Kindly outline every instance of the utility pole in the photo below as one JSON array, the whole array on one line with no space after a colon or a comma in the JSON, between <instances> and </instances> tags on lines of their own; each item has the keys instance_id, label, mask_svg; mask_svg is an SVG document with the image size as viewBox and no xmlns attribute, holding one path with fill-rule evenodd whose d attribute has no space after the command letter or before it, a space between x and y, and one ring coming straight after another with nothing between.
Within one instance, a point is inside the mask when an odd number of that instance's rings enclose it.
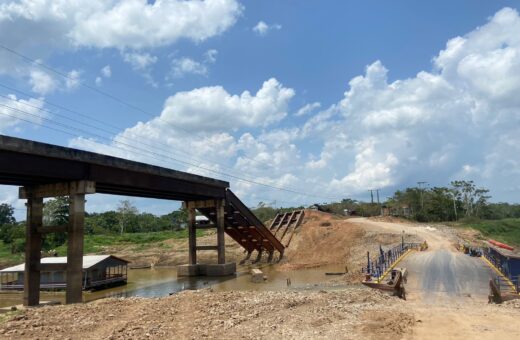
<instances>
[{"instance_id":1,"label":"utility pole","mask_svg":"<svg viewBox=\"0 0 520 340\"><path fill-rule=\"evenodd\" d=\"M373 189L368 190L370 191L371 197L371 203L373 204L374 203L373 190Z\"/></svg>"}]
</instances>

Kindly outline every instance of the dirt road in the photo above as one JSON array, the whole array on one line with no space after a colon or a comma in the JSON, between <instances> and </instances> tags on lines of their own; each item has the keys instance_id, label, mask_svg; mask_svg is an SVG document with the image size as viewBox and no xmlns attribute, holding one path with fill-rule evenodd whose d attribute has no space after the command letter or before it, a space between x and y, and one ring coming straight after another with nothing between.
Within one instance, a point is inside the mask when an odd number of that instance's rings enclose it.
<instances>
[{"instance_id":1,"label":"dirt road","mask_svg":"<svg viewBox=\"0 0 520 340\"><path fill-rule=\"evenodd\" d=\"M407 339L517 339L520 332L520 326L517 321L520 314L517 310L509 310L501 306L487 304L488 282L494 272L479 258L473 258L456 251L454 234L448 231L418 224L388 223L359 218L351 220L371 231L379 230L387 232L412 234L427 241L429 245L428 251L412 253L399 264L400 267L406 267L409 272L407 286L407 310L413 311L416 321L413 328L403 337Z\"/></svg>"},{"instance_id":2,"label":"dirt road","mask_svg":"<svg viewBox=\"0 0 520 340\"><path fill-rule=\"evenodd\" d=\"M408 298L412 300L418 300L431 304L436 302L449 301L460 298L469 298L487 301L489 279L494 276L493 271L480 258L470 257L455 250L453 234L448 234L434 227L415 224L401 224L372 221L365 219L356 219L355 221L369 229L378 228L398 233L403 232L417 235L428 242L429 246L428 251L412 253L401 262L398 266L407 268L410 276L406 287Z\"/></svg>"}]
</instances>

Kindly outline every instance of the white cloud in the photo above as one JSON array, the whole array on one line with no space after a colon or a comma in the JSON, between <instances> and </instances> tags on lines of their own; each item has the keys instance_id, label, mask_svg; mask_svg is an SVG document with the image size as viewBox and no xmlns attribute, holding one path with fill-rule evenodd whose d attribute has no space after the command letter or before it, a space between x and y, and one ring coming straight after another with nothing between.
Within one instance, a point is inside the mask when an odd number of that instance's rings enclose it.
<instances>
[{"instance_id":1,"label":"white cloud","mask_svg":"<svg viewBox=\"0 0 520 340\"><path fill-rule=\"evenodd\" d=\"M235 0L183 1L179 0L147 2L146 0L80 0L76 1L60 0L27 0L19 2L10 1L0 4L0 32L10 32L11 36L6 43L16 43L16 46L28 45L32 43L59 46L63 44L79 47L134 49L150 48L168 45L184 38L199 42L220 34L233 26L242 11L242 6ZM35 33L30 35L24 33L28 31ZM25 41L15 41L23 37Z\"/></svg>"},{"instance_id":2,"label":"white cloud","mask_svg":"<svg viewBox=\"0 0 520 340\"><path fill-rule=\"evenodd\" d=\"M432 72L421 71L414 77L389 83L386 68L378 61L368 66L364 75L352 79L343 99L329 109L310 118L303 128L306 137L323 139L322 154L328 154L327 169L320 174L324 177L332 175L328 190L332 193L353 193L376 187L390 188L405 185L414 185L416 181L425 179L436 185L446 185L451 179L470 178L492 189L497 196L506 197L509 186L520 187L518 172L520 162L517 158L520 142L517 132L520 121L517 108L520 102L520 18L516 11L507 8L500 11L485 25L464 36L451 39L435 59ZM333 145L338 136L345 136L345 144L341 149ZM308 167L320 165L321 160L310 159Z\"/></svg>"},{"instance_id":3,"label":"white cloud","mask_svg":"<svg viewBox=\"0 0 520 340\"><path fill-rule=\"evenodd\" d=\"M0 133L9 132L15 127L30 122L41 123L41 117L46 116L41 110L43 107L43 102L32 98L28 100L19 99L14 95L12 94L5 97L0 97Z\"/></svg>"},{"instance_id":4,"label":"white cloud","mask_svg":"<svg viewBox=\"0 0 520 340\"><path fill-rule=\"evenodd\" d=\"M158 57L147 53L132 52L130 53L125 52L122 54L124 61L131 65L132 69L139 72L147 81L147 83L154 87L158 86L152 75L152 66L158 61Z\"/></svg>"},{"instance_id":5,"label":"white cloud","mask_svg":"<svg viewBox=\"0 0 520 340\"><path fill-rule=\"evenodd\" d=\"M133 52L131 53L123 53L123 60L131 65L134 70L142 71L148 69L157 62L158 58L148 53L143 53Z\"/></svg>"},{"instance_id":6,"label":"white cloud","mask_svg":"<svg viewBox=\"0 0 520 340\"><path fill-rule=\"evenodd\" d=\"M295 93L293 89L283 87L276 79L272 78L263 83L262 87L253 96L248 90L239 95L229 94L222 86L205 87L186 92L179 92L167 99L160 119L187 129L199 130L234 129L243 127L266 126L280 121L287 115L288 103Z\"/></svg>"},{"instance_id":7,"label":"white cloud","mask_svg":"<svg viewBox=\"0 0 520 340\"><path fill-rule=\"evenodd\" d=\"M103 82L102 77L98 76L95 78L95 84L98 86L100 86L102 83Z\"/></svg>"},{"instance_id":8,"label":"white cloud","mask_svg":"<svg viewBox=\"0 0 520 340\"><path fill-rule=\"evenodd\" d=\"M70 90L77 88L80 84L81 80L80 81L80 76L81 72L77 70L71 70L67 75L67 77L65 81L66 88Z\"/></svg>"},{"instance_id":9,"label":"white cloud","mask_svg":"<svg viewBox=\"0 0 520 340\"><path fill-rule=\"evenodd\" d=\"M207 75L208 70L205 64L196 61L190 58L185 57L178 59L172 59L172 75L176 78L180 78L188 74L203 75Z\"/></svg>"},{"instance_id":10,"label":"white cloud","mask_svg":"<svg viewBox=\"0 0 520 340\"><path fill-rule=\"evenodd\" d=\"M53 92L58 86L58 81L46 72L38 69L32 69L29 74L29 83L31 86L33 92L44 95Z\"/></svg>"},{"instance_id":11,"label":"white cloud","mask_svg":"<svg viewBox=\"0 0 520 340\"><path fill-rule=\"evenodd\" d=\"M295 116L303 116L308 114L321 107L321 103L317 102L313 102L315 103L309 103L300 108L295 114Z\"/></svg>"},{"instance_id":12,"label":"white cloud","mask_svg":"<svg viewBox=\"0 0 520 340\"><path fill-rule=\"evenodd\" d=\"M258 35L263 36L267 35L268 32L274 30L279 30L283 27L282 26L278 24L273 24L269 25L263 21L260 21L253 27L253 31L258 34Z\"/></svg>"},{"instance_id":13,"label":"white cloud","mask_svg":"<svg viewBox=\"0 0 520 340\"><path fill-rule=\"evenodd\" d=\"M169 150L187 150L209 168L229 171L216 162L232 168L241 177L253 176L256 181L296 188L307 193L329 197L366 196L367 189L382 188L384 196L396 189L425 179L432 185L446 185L453 179L473 179L480 185L490 188L496 199L517 201L520 185L520 136L517 131L520 124L520 71L520 17L516 11L507 8L498 12L485 24L466 35L452 39L433 60L432 69L418 72L414 77L389 82L387 69L378 61L368 65L363 75L352 78L342 98L328 108L315 113L310 111L306 122L301 128L292 128L282 119L287 115L288 105L295 93L292 89L283 87L276 79L269 79L255 95L245 91L241 94L231 94L220 86L198 88L188 92L179 92L167 99L160 117L125 130L116 139L126 137L140 142L167 143ZM276 198L282 200L324 201L319 198L304 198L295 194L272 191L249 183L232 180L232 188L249 202ZM103 146L93 143L89 148L102 150ZM87 145L84 141L74 140L75 145ZM138 157L129 150L130 157ZM192 133L182 133L181 128Z\"/></svg>"},{"instance_id":14,"label":"white cloud","mask_svg":"<svg viewBox=\"0 0 520 340\"><path fill-rule=\"evenodd\" d=\"M0 3L0 32L10 32L2 35L2 43L15 50L30 56L35 55L41 58L46 58L54 51L74 51L84 48L118 48L127 62L131 63L134 70L146 70L141 73L151 85L157 85L153 79L148 67L157 61L156 57L141 51L145 49L151 49L173 44L182 39L188 39L197 43L218 35L224 32L234 25L243 10L243 6L236 0L209 0L205 1L193 0L148 1L144 0L27 0L19 1L10 0ZM30 69L18 59L7 53L1 53L0 58L0 74L8 74L12 76L32 78L31 86L39 93L50 93L53 89L48 77L43 79L42 73L29 76ZM103 79L95 81L99 85Z\"/></svg>"},{"instance_id":15,"label":"white cloud","mask_svg":"<svg viewBox=\"0 0 520 340\"><path fill-rule=\"evenodd\" d=\"M289 146L298 134L298 129L274 130L261 135L256 138L246 132L241 136L233 136L234 131L259 126L270 126L282 120L287 114L287 107L295 92L291 89L284 87L275 79L269 79L263 83L261 87L254 95L247 91L234 95L229 93L222 87L205 87L186 92L179 92L167 99L160 116L147 122L141 122L127 129L114 138L112 145L104 145L89 139L77 138L69 142L71 146L124 157L189 171L203 175L222 178L222 176L195 166L242 175L246 172L258 174L258 179L274 185L280 185L294 182L294 177L291 173L291 166L298 164L299 152L294 144ZM146 148L176 158L181 158L195 165L180 164L168 158L155 157L152 152L143 152L118 143L133 144L137 148ZM241 183L236 189L244 188L245 183ZM271 169L266 173L265 168Z\"/></svg>"},{"instance_id":16,"label":"white cloud","mask_svg":"<svg viewBox=\"0 0 520 340\"><path fill-rule=\"evenodd\" d=\"M216 49L211 49L207 51L206 50L204 57L205 55L205 59L204 59L206 63L215 63L218 52Z\"/></svg>"},{"instance_id":17,"label":"white cloud","mask_svg":"<svg viewBox=\"0 0 520 340\"><path fill-rule=\"evenodd\" d=\"M105 65L101 70L101 75L106 78L110 78L112 74L112 73L110 65Z\"/></svg>"}]
</instances>

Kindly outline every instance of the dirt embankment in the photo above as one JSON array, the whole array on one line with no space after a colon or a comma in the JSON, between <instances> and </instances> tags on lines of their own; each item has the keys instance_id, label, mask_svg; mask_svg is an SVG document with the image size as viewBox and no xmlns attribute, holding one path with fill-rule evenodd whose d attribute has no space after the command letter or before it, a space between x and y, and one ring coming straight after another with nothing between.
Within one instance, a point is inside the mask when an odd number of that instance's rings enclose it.
<instances>
[{"instance_id":1,"label":"dirt embankment","mask_svg":"<svg viewBox=\"0 0 520 340\"><path fill-rule=\"evenodd\" d=\"M303 222L286 251L279 269L284 271L304 269L334 264L347 266L348 270L347 281L360 282L360 269L367 263L367 250L372 258L378 255L380 246L386 247L397 245L404 237L406 242L423 242L422 238L410 232L387 230L380 228L368 228L357 219L352 219L341 217L318 211L307 210Z\"/></svg>"},{"instance_id":2,"label":"dirt embankment","mask_svg":"<svg viewBox=\"0 0 520 340\"><path fill-rule=\"evenodd\" d=\"M165 266L174 266L188 263L188 239L173 239L141 245L137 244L117 245L106 247L100 253L107 254L111 254L125 259L131 262L131 265L144 265ZM226 257L228 261L238 262L241 258L246 257L241 248L236 242L226 235L225 239L226 245ZM216 252L212 251L198 252L197 256L200 263L215 263L217 256ZM216 232L207 232L205 236L197 238L197 245L216 245Z\"/></svg>"},{"instance_id":3,"label":"dirt embankment","mask_svg":"<svg viewBox=\"0 0 520 340\"><path fill-rule=\"evenodd\" d=\"M377 291L360 287L342 291L283 292L237 292L187 291L166 298L152 299L133 298L125 299L108 299L82 305L54 306L28 310L0 327L0 337L11 339L62 338L77 339L113 339L174 338L183 339L214 338L246 338L265 339L280 338L303 339L326 338L372 338L387 334L400 335L408 332L414 321L413 314L402 311L402 302Z\"/></svg>"}]
</instances>

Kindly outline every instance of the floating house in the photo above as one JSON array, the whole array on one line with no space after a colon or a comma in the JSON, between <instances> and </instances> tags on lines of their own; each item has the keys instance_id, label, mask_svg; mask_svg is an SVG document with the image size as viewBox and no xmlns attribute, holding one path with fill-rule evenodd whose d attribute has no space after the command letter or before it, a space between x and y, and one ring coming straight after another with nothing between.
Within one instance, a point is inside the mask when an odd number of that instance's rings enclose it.
<instances>
[{"instance_id":1,"label":"floating house","mask_svg":"<svg viewBox=\"0 0 520 340\"><path fill-rule=\"evenodd\" d=\"M206 216L201 215L197 215L196 217L195 215L196 225L199 226L208 226L212 223L211 222Z\"/></svg>"},{"instance_id":2,"label":"floating house","mask_svg":"<svg viewBox=\"0 0 520 340\"><path fill-rule=\"evenodd\" d=\"M83 256L83 282L82 286L83 290L98 289L114 285L122 284L126 284L127 280L128 261L111 255ZM67 257L45 257L41 259L41 264L64 264L63 269L41 272L40 289L62 289L66 288L66 269ZM25 263L0 270L0 290L18 290L24 288L24 275Z\"/></svg>"}]
</instances>

